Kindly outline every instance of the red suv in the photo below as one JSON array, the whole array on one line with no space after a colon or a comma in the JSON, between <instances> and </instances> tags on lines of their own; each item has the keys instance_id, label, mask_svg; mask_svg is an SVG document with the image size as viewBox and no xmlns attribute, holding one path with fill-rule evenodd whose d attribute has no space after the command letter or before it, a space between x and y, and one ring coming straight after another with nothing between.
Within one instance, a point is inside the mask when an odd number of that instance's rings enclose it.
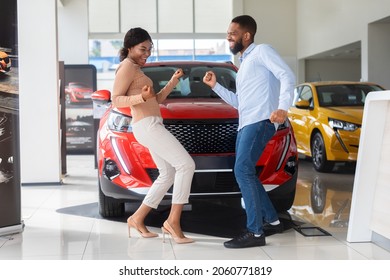
<instances>
[{"instance_id":1,"label":"red suv","mask_svg":"<svg viewBox=\"0 0 390 280\"><path fill-rule=\"evenodd\" d=\"M217 76L217 82L234 92L237 68L232 63L202 62L191 61L177 62L159 62L147 63L143 68L144 73L152 79L155 92L159 91L169 80L178 67L184 70L185 75L166 100L160 106L165 126L182 144L191 155L196 163L196 169L192 183L190 199L240 196L241 194L233 173L235 158L235 145L238 123L238 111L227 104L202 82L205 71L212 70ZM110 103L110 91L100 90L92 94L93 101L100 104L107 104L108 108L101 120L97 137L97 148L99 195L99 212L104 218L124 215L124 202L141 201L158 175L158 171L147 148L139 144L133 136L131 125L131 108L113 108ZM292 206L296 188L298 160L296 142L288 119L278 130L266 148L257 165L258 175L278 211L286 211ZM168 190L165 199L170 199L171 194Z\"/></svg>"},{"instance_id":2,"label":"red suv","mask_svg":"<svg viewBox=\"0 0 390 280\"><path fill-rule=\"evenodd\" d=\"M65 88L65 100L66 104L73 104L78 103L76 104L83 103L90 103L92 102L91 97L91 95L93 91L91 87L83 83L79 82L69 82L69 83Z\"/></svg>"}]
</instances>

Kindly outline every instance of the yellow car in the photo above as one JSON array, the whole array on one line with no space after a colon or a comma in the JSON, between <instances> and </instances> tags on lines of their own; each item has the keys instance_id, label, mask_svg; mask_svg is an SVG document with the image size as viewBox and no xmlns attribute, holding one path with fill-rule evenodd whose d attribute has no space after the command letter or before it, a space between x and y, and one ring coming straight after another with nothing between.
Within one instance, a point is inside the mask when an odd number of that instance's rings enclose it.
<instances>
[{"instance_id":1,"label":"yellow car","mask_svg":"<svg viewBox=\"0 0 390 280\"><path fill-rule=\"evenodd\" d=\"M320 172L328 172L332 170L336 162L345 162L356 163L358 151L362 120L364 102L368 93L374 91L383 91L382 87L376 84L363 82L313 82L300 84L295 88L293 105L289 110L288 116L293 128L299 153L312 158L313 165L316 170Z\"/></svg>"}]
</instances>

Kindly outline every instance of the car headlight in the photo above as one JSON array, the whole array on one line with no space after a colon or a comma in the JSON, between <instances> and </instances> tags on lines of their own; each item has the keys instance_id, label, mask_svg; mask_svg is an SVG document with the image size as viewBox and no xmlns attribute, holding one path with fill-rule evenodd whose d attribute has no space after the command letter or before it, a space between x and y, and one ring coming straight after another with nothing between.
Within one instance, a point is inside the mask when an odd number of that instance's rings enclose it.
<instances>
[{"instance_id":1,"label":"car headlight","mask_svg":"<svg viewBox=\"0 0 390 280\"><path fill-rule=\"evenodd\" d=\"M338 129L343 130L350 131L354 131L359 128L359 126L353 123L348 122L335 119L329 118L328 120L330 127L336 130Z\"/></svg>"},{"instance_id":2,"label":"car headlight","mask_svg":"<svg viewBox=\"0 0 390 280\"><path fill-rule=\"evenodd\" d=\"M114 131L123 132L130 132L132 131L131 122L132 118L130 117L114 111L111 111L109 116L107 124L109 128L110 129Z\"/></svg>"}]
</instances>

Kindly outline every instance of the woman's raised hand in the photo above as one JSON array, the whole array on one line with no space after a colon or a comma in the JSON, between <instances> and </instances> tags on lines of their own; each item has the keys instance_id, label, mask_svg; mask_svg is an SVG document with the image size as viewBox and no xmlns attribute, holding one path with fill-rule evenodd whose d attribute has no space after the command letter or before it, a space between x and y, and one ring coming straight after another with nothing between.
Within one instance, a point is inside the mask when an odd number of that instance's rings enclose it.
<instances>
[{"instance_id":1,"label":"woman's raised hand","mask_svg":"<svg viewBox=\"0 0 390 280\"><path fill-rule=\"evenodd\" d=\"M180 69L177 69L173 75L173 77L178 79L184 75L184 71L183 70L179 68Z\"/></svg>"}]
</instances>

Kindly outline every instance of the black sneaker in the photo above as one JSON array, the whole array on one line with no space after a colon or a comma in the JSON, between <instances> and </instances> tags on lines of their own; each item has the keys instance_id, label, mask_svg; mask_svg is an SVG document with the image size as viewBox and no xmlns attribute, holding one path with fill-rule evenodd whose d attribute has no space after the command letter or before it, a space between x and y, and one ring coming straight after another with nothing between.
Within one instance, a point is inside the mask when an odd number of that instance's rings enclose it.
<instances>
[{"instance_id":1,"label":"black sneaker","mask_svg":"<svg viewBox=\"0 0 390 280\"><path fill-rule=\"evenodd\" d=\"M265 239L265 235L263 233L260 237L255 237L253 233L247 232L246 232L233 239L232 240L224 242L224 246L227 248L244 248L251 247L262 246L266 245Z\"/></svg>"},{"instance_id":2,"label":"black sneaker","mask_svg":"<svg viewBox=\"0 0 390 280\"><path fill-rule=\"evenodd\" d=\"M278 225L274 225L267 223L266 222L263 226L263 230L266 236L267 236L278 233L282 233L284 230L283 224L282 223L276 224Z\"/></svg>"}]
</instances>

